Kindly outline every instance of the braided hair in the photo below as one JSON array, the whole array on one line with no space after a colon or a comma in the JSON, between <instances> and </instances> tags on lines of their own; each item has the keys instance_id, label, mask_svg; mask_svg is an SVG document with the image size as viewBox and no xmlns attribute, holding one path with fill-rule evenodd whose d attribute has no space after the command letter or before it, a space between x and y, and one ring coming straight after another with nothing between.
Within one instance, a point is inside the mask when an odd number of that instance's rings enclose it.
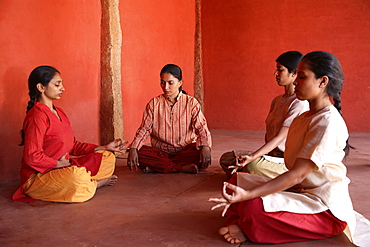
<instances>
[{"instance_id":1,"label":"braided hair","mask_svg":"<svg viewBox=\"0 0 370 247\"><path fill-rule=\"evenodd\" d=\"M338 59L332 54L327 52L321 51L315 51L309 53L305 55L302 59L307 65L311 71L315 74L316 79L326 76L330 79L326 87L326 92L328 96L332 98L334 103L334 106L342 116L341 94L344 80L344 77L341 65ZM352 148L347 139L346 146L344 149L346 155L348 155L350 148Z\"/></svg>"},{"instance_id":2,"label":"braided hair","mask_svg":"<svg viewBox=\"0 0 370 247\"><path fill-rule=\"evenodd\" d=\"M28 81L28 85L30 101L29 100L26 112L26 113L33 107L36 101L37 101L41 94L39 90L37 88L37 84L41 83L43 86L47 86L52 79L55 75L57 73L61 74L58 70L50 66L39 66L33 70L29 76Z\"/></svg>"},{"instance_id":3,"label":"braided hair","mask_svg":"<svg viewBox=\"0 0 370 247\"><path fill-rule=\"evenodd\" d=\"M39 66L34 69L30 74L28 79L28 83L29 95L30 99L28 103L26 110L26 114L33 107L39 98L41 94L41 93L37 88L37 86L40 82L43 86L47 86L52 79L55 75L57 73L61 74L58 70L50 66ZM25 134L23 128L21 131L21 136L22 140L20 146L24 145L24 138Z\"/></svg>"}]
</instances>

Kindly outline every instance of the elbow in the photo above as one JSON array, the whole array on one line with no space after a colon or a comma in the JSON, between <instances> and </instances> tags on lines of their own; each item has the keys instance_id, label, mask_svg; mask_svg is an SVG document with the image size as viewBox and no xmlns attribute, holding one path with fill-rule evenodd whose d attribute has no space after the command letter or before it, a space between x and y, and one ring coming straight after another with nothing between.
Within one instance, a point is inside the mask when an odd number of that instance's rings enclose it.
<instances>
[{"instance_id":1,"label":"elbow","mask_svg":"<svg viewBox=\"0 0 370 247\"><path fill-rule=\"evenodd\" d=\"M293 186L299 184L301 184L303 181L307 176L307 174L300 173L296 173L294 172L292 173L290 178L287 179L292 182L289 183L289 186Z\"/></svg>"},{"instance_id":2,"label":"elbow","mask_svg":"<svg viewBox=\"0 0 370 247\"><path fill-rule=\"evenodd\" d=\"M300 184L301 184L306 177L306 176L301 175L301 176L296 177L294 181L293 179L294 183L293 185Z\"/></svg>"}]
</instances>

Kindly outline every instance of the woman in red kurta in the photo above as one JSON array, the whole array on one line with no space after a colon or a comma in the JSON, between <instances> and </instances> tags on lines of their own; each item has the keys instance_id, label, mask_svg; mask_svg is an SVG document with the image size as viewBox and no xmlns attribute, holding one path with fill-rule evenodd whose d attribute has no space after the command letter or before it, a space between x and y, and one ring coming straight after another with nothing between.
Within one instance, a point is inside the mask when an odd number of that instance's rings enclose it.
<instances>
[{"instance_id":1,"label":"woman in red kurta","mask_svg":"<svg viewBox=\"0 0 370 247\"><path fill-rule=\"evenodd\" d=\"M38 200L61 202L83 202L93 197L97 188L106 185L111 185L116 182L117 176L113 175L115 164L115 156L111 151L121 152L123 148L122 140L116 140L104 146L100 146L76 141L68 118L62 109L53 105L53 101L61 98L64 91L61 75L56 69L49 66L39 66L31 72L28 82L30 99L27 109L27 113L22 130L22 143L24 147L21 169L21 186L13 196L13 200L30 202Z\"/></svg>"}]
</instances>

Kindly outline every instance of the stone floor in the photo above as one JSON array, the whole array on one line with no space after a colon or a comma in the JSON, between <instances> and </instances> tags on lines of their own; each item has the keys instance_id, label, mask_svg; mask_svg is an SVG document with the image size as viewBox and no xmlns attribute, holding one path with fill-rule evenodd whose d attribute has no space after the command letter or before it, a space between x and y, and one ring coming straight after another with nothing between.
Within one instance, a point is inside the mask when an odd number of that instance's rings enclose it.
<instances>
[{"instance_id":1,"label":"stone floor","mask_svg":"<svg viewBox=\"0 0 370 247\"><path fill-rule=\"evenodd\" d=\"M11 194L19 187L19 182L7 184L0 187L0 246L64 246L102 247L107 246L166 246L170 247L193 246L234 246L225 242L217 232L224 222L220 210L210 211L212 204L206 201L210 197L216 197L220 196L221 183L226 178L218 165L218 159L223 152L234 149L257 149L263 142L263 132L213 130L213 140L212 165L208 170L195 175L189 174L145 174L141 172L129 172L126 166L126 160L122 158L118 159L116 173L120 178L114 186L100 188L94 198L87 202L74 204L53 203L39 201L32 203L18 203L11 201ZM355 210L370 219L370 189L367 185L370 174L370 133L352 133L350 141L355 148L345 162L348 168L348 175L351 180L350 190ZM279 246L352 246L343 234L334 238L322 240L278 245ZM259 246L272 246L246 242L242 245Z\"/></svg>"}]
</instances>

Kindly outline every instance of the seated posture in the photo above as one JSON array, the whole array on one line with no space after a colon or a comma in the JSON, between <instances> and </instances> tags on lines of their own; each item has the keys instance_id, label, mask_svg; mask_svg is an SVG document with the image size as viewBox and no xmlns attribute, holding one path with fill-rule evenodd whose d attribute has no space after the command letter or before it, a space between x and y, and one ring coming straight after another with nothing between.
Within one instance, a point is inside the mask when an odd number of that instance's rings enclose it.
<instances>
[{"instance_id":1,"label":"seated posture","mask_svg":"<svg viewBox=\"0 0 370 247\"><path fill-rule=\"evenodd\" d=\"M21 186L13 196L13 200L18 201L31 202L37 200L72 203L86 201L93 197L97 188L115 183L118 177L113 174L115 167L115 155L111 151L122 152L124 145L119 138L104 146L100 146L76 141L68 117L62 109L53 105L53 101L61 98L65 89L62 83L62 77L58 70L49 66L39 66L32 71L29 77L28 82L30 101L28 102L27 113L23 124L22 135L22 144L24 148L20 174L21 178Z\"/></svg>"},{"instance_id":2,"label":"seated posture","mask_svg":"<svg viewBox=\"0 0 370 247\"><path fill-rule=\"evenodd\" d=\"M160 75L160 83L163 93L149 101L145 109L141 125L137 131L133 141L130 145L127 164L131 171L139 168L147 172L174 173L179 173L179 172L196 174L200 170L205 170L211 163L211 136L207 126L206 120L201 110L201 106L196 99L188 95L182 89L182 71L177 65L169 64L162 68ZM149 134L151 138L151 146L143 145Z\"/></svg>"},{"instance_id":3,"label":"seated posture","mask_svg":"<svg viewBox=\"0 0 370 247\"><path fill-rule=\"evenodd\" d=\"M235 171L241 172L246 171L255 174L273 178L287 170L284 163L283 156L285 148L285 142L289 127L295 117L308 110L308 102L299 100L294 92L294 82L297 76L297 70L298 64L303 55L297 51L289 51L280 55L276 60L276 70L274 74L277 82L279 86L283 86L285 90L284 94L278 96L274 98L271 104L270 110L265 122L266 124L265 144L254 152L243 151L243 150L228 152L222 155L220 159L220 164L229 179ZM241 160L238 164L237 160L237 156Z\"/></svg>"},{"instance_id":4,"label":"seated posture","mask_svg":"<svg viewBox=\"0 0 370 247\"><path fill-rule=\"evenodd\" d=\"M279 243L294 242L328 238L333 237L343 232L357 245L362 246L358 241L355 230L356 220L348 188L349 180L346 175L346 168L342 161L344 157L348 152L348 131L341 114L340 94L342 90L343 75L340 63L334 55L326 52L318 51L309 53L303 57L298 67L298 75L295 84L295 91L297 98L309 101L309 110L294 119L290 127L286 142L284 160L288 171L273 179L253 174L239 172L233 176L229 183L224 182L223 198L210 198L209 201L219 203L211 209L225 206L224 212L227 218L226 227L222 227L219 232L229 243L237 243L247 240L258 243Z\"/></svg>"}]
</instances>

